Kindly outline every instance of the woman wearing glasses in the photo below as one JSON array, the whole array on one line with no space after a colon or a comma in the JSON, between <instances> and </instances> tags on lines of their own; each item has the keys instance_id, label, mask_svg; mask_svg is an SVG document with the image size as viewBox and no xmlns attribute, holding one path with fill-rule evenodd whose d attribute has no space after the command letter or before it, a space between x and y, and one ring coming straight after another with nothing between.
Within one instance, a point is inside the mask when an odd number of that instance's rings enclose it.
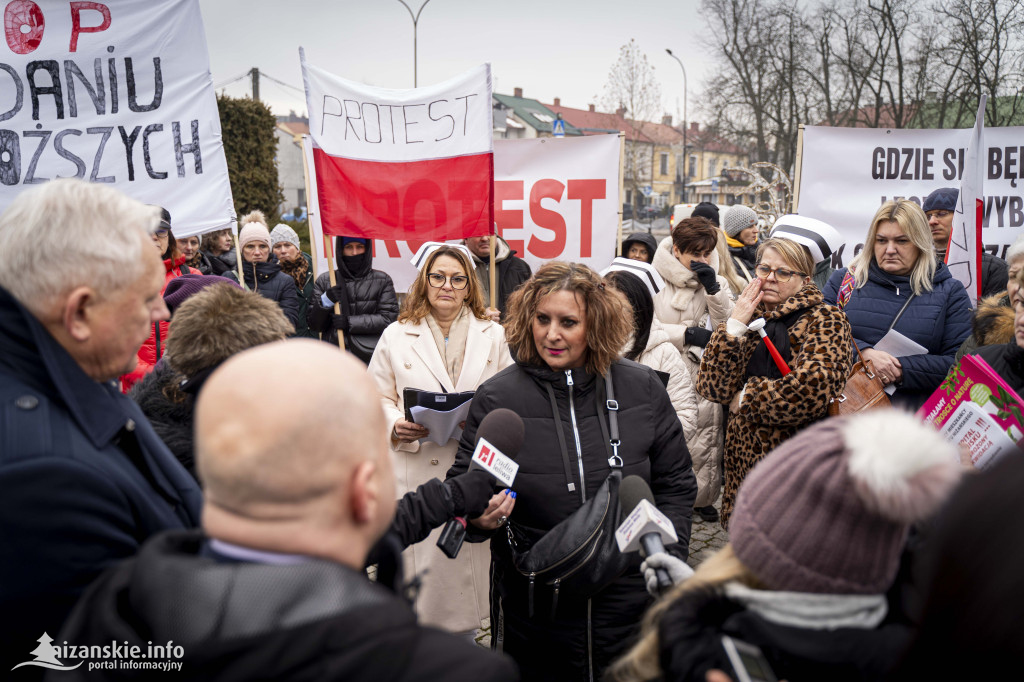
<instances>
[{"instance_id":1,"label":"woman wearing glasses","mask_svg":"<svg viewBox=\"0 0 1024 682\"><path fill-rule=\"evenodd\" d=\"M405 420L404 388L443 393L475 391L479 385L512 363L503 328L486 316L484 302L468 251L464 246L442 245L427 256L396 321L385 329L369 362L369 372L376 382L390 429L390 442L398 497L433 478L443 478L454 460L462 430L439 445L426 439L431 435L427 427ZM490 552L487 544L464 544L456 560L447 558L435 545L441 529L435 530L427 539L405 550L403 557L407 578L430 571L419 592L415 607L422 622L459 633L473 634L488 616L488 604Z\"/></svg>"},{"instance_id":2,"label":"woman wearing glasses","mask_svg":"<svg viewBox=\"0 0 1024 682\"><path fill-rule=\"evenodd\" d=\"M735 503L736 495L745 476L770 450L826 414L829 399L842 391L849 374L852 337L849 322L837 307L824 303L822 295L810 278L815 265L807 248L789 239L771 238L758 247L756 276L741 293L725 326L714 332L704 352L696 382L697 392L708 399L728 406L724 466L725 480L721 520L726 527ZM767 321L764 330L788 366L787 373L776 364L757 332L748 330L748 324L759 317Z\"/></svg>"}]
</instances>

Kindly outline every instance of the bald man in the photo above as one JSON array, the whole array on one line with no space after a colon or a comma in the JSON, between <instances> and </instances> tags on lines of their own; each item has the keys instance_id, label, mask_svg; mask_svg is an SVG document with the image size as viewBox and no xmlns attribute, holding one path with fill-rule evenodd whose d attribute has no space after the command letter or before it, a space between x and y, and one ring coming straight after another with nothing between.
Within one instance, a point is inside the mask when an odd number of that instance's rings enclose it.
<instances>
[{"instance_id":1,"label":"bald man","mask_svg":"<svg viewBox=\"0 0 1024 682\"><path fill-rule=\"evenodd\" d=\"M517 680L514 665L503 657L441 631L418 626L407 602L368 580L362 570L367 554L390 525L395 507L395 488L387 446L387 430L376 392L362 364L351 355L314 340L298 339L261 346L235 356L213 373L199 396L196 408L196 466L205 490L201 531L167 533L146 544L135 558L102 576L72 614L60 640L79 645L127 641L129 645L173 641L190 679L432 680Z\"/></svg>"}]
</instances>

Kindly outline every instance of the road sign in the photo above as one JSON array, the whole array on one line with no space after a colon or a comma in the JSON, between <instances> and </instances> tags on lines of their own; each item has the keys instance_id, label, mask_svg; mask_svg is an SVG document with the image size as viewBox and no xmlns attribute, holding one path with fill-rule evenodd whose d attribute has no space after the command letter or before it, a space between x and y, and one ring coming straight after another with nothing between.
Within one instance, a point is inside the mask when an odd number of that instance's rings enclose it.
<instances>
[{"instance_id":1,"label":"road sign","mask_svg":"<svg viewBox=\"0 0 1024 682\"><path fill-rule=\"evenodd\" d=\"M554 137L565 137L565 127L564 120L560 118L556 118L552 123L552 133Z\"/></svg>"},{"instance_id":2,"label":"road sign","mask_svg":"<svg viewBox=\"0 0 1024 682\"><path fill-rule=\"evenodd\" d=\"M719 181L716 179L711 181L711 193L714 194L718 194L719 192Z\"/></svg>"}]
</instances>

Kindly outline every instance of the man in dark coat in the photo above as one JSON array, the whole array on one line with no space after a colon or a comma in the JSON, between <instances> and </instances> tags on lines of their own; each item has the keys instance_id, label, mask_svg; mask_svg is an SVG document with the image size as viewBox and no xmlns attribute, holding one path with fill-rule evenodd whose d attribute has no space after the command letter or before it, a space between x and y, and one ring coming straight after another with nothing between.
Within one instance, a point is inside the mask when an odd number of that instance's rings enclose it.
<instances>
[{"instance_id":1,"label":"man in dark coat","mask_svg":"<svg viewBox=\"0 0 1024 682\"><path fill-rule=\"evenodd\" d=\"M955 213L959 189L950 187L936 189L925 198L922 207L927 216L935 245L937 258L940 262L944 262L952 230L952 225ZM1007 262L983 250L981 254L981 281L983 297L1001 293L1006 290L1009 277Z\"/></svg>"},{"instance_id":2,"label":"man in dark coat","mask_svg":"<svg viewBox=\"0 0 1024 682\"><path fill-rule=\"evenodd\" d=\"M502 237L496 237L497 246L495 259L497 287L496 300L497 309L490 307L490 236L468 238L463 241L472 255L478 280L480 282L488 314L493 321L500 322L507 310L506 303L508 298L518 287L532 276L532 270L525 261L517 257L516 253Z\"/></svg>"},{"instance_id":3,"label":"man in dark coat","mask_svg":"<svg viewBox=\"0 0 1024 682\"><path fill-rule=\"evenodd\" d=\"M368 364L383 330L398 318L399 306L392 279L387 273L372 268L372 245L369 239L349 237L337 237L335 251L338 256L334 287L330 281L330 272L321 273L315 281L307 316L309 328L313 333L320 333L322 340L337 346L339 329L343 334L346 349ZM340 311L335 314L335 303Z\"/></svg>"},{"instance_id":4,"label":"man in dark coat","mask_svg":"<svg viewBox=\"0 0 1024 682\"><path fill-rule=\"evenodd\" d=\"M60 638L78 646L126 641L130 644L171 641L181 649L179 659L189 680L290 680L357 681L516 680L513 663L454 635L418 625L408 603L362 573L367 554L390 525L395 508L395 490L383 415L370 378L358 360L318 341L296 339L256 347L233 357L212 374L196 402L197 466L206 491L202 531L166 533L145 544L137 557L104 574L78 604ZM92 679L84 668L61 674L61 679ZM105 671L109 679L123 672ZM267 390L277 399L265 400Z\"/></svg>"},{"instance_id":5,"label":"man in dark coat","mask_svg":"<svg viewBox=\"0 0 1024 682\"><path fill-rule=\"evenodd\" d=\"M201 496L198 486L164 446L136 404L121 394L115 379L135 366L137 351L155 323L169 316L163 300L164 269L150 236L160 221L159 209L142 204L109 187L66 178L23 191L0 217L0 253L22 257L0 259L0 613L0 670L29 659L43 633L55 636L79 595L102 570L134 554L146 538L166 529L187 529L198 525ZM105 255L103 262L91 262L97 252Z\"/></svg>"}]
</instances>

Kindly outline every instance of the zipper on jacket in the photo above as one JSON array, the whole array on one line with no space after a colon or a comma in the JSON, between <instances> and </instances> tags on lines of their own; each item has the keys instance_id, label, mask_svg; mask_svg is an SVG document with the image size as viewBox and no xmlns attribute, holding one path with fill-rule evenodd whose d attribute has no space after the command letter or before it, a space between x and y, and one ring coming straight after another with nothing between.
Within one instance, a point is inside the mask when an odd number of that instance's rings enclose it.
<instances>
[{"instance_id":1,"label":"zipper on jacket","mask_svg":"<svg viewBox=\"0 0 1024 682\"><path fill-rule=\"evenodd\" d=\"M575 414L573 394L574 383L572 376L572 370L565 370L569 395L570 418L572 425L576 447L580 480L580 495L581 503L586 502L584 471L579 433Z\"/></svg>"}]
</instances>

